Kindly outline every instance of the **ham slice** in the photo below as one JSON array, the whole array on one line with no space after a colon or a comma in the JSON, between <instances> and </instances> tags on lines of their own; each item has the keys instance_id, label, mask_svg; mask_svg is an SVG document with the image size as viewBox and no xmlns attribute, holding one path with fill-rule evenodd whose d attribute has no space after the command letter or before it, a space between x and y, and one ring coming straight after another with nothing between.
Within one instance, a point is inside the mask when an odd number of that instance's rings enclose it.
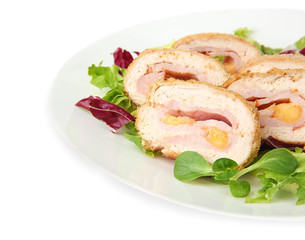
<instances>
[{"instance_id":1,"label":"ham slice","mask_svg":"<svg viewBox=\"0 0 305 240\"><path fill-rule=\"evenodd\" d=\"M151 72L153 73L148 73L139 78L137 82L137 90L140 94L145 95L148 93L150 85L160 80L165 80L166 75L165 72Z\"/></svg>"},{"instance_id":2,"label":"ham slice","mask_svg":"<svg viewBox=\"0 0 305 240\"><path fill-rule=\"evenodd\" d=\"M166 78L175 77L176 79L185 80L189 80L191 79L199 81L205 81L206 79L206 75L197 70L193 68L183 66L174 64L172 63L165 62L163 63L157 63L149 65L148 66L147 73L139 78L137 81L137 88L138 92L144 95L148 93L150 85L158 81L159 80L165 80Z\"/></svg>"},{"instance_id":3,"label":"ham slice","mask_svg":"<svg viewBox=\"0 0 305 240\"><path fill-rule=\"evenodd\" d=\"M164 139L166 144L174 144L183 145L190 144L195 147L202 148L211 148L215 150L224 151L230 151L237 139L237 135L235 131L237 126L236 124L232 125L228 118L234 119L232 122L236 121L233 116L227 117L223 115L215 113L213 112L221 112L221 109L213 109L205 108L205 111L201 110L201 108L195 106L191 107L195 110L190 111L178 110L169 109L167 104L167 106L160 106L156 107L158 110L158 116L160 128L173 133L173 135ZM213 145L207 141L208 129L212 127L213 128L221 129L228 136L228 140L226 146L221 148L217 148ZM175 118L183 118L188 120L179 124L175 124L165 123L164 120L167 116L171 116Z\"/></svg>"},{"instance_id":4,"label":"ham slice","mask_svg":"<svg viewBox=\"0 0 305 240\"><path fill-rule=\"evenodd\" d=\"M224 66L227 70L229 69L225 66L230 64L229 63L233 62L235 69L235 70L230 73L235 73L239 71L243 65L241 58L237 53L230 49L223 48L207 47L193 47L189 48L190 51L194 51L199 52L211 57L218 57L222 56L226 58L222 62Z\"/></svg>"},{"instance_id":5,"label":"ham slice","mask_svg":"<svg viewBox=\"0 0 305 240\"><path fill-rule=\"evenodd\" d=\"M185 151L195 151L201 154L208 162L212 163L217 159L223 157L234 159L240 166L244 166L249 163L257 153L260 143L260 137L257 110L239 95L232 92L203 82L195 81L180 81L173 79L169 79L165 81L160 81L153 85L150 91L146 103L138 108L136 126L143 141L144 146L153 150L159 150L167 157L175 159L179 154Z\"/></svg>"},{"instance_id":6,"label":"ham slice","mask_svg":"<svg viewBox=\"0 0 305 240\"><path fill-rule=\"evenodd\" d=\"M201 33L184 37L175 42L173 47L178 49L182 49L190 51L198 52L211 57L224 57L224 59L221 63L227 71L229 73L234 74L237 72L246 64L251 60L256 58L260 56L259 52L255 46L244 39L240 37L235 36L231 34L215 33Z\"/></svg>"},{"instance_id":7,"label":"ham slice","mask_svg":"<svg viewBox=\"0 0 305 240\"><path fill-rule=\"evenodd\" d=\"M147 49L140 54L129 66L124 77L124 90L135 104L140 105L145 103L150 86L161 80L165 80L173 77L180 80L195 80L201 82L206 82L220 87L228 78L228 74L219 61L207 56L196 52L174 49Z\"/></svg>"},{"instance_id":8,"label":"ham slice","mask_svg":"<svg viewBox=\"0 0 305 240\"><path fill-rule=\"evenodd\" d=\"M265 91L261 89L257 88L251 88L251 90L247 91L245 95L242 91L237 90L240 94L247 98L248 101L254 101L260 113L260 122L261 128L273 126L271 127L289 127L293 129L298 129L299 127L304 125L305 121L305 100L299 95L294 92L289 91L289 90L270 92L263 97ZM299 120L295 123L287 123L280 120L274 118L274 108L272 107L283 103L288 103L297 105L302 108L302 115ZM252 92L252 94L249 93Z\"/></svg>"},{"instance_id":9,"label":"ham slice","mask_svg":"<svg viewBox=\"0 0 305 240\"><path fill-rule=\"evenodd\" d=\"M285 143L298 146L300 145L305 146L305 100L304 96L305 92L305 70L301 69L279 69L273 68L272 70L265 72L253 72L239 73L230 79L224 84L227 88L240 94L250 101L254 102L258 109L260 114L260 118L261 136L263 140L266 140L274 146L279 146Z\"/></svg>"}]
</instances>

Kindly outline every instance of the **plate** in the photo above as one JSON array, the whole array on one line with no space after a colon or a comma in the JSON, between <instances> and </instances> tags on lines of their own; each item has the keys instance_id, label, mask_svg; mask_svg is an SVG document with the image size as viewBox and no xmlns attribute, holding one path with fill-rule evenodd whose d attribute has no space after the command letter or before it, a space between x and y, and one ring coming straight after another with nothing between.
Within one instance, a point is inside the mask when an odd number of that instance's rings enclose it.
<instances>
[{"instance_id":1,"label":"plate","mask_svg":"<svg viewBox=\"0 0 305 240\"><path fill-rule=\"evenodd\" d=\"M173 174L174 161L163 157L151 158L141 152L119 132L114 134L101 122L92 117L89 113L74 106L77 101L90 95L98 95L100 91L89 83L90 79L87 73L89 65L97 64L102 60L105 67L113 64L113 59L111 54L118 46L131 51L141 51L147 48L163 45L189 34L204 32L218 32L231 33L237 28L246 26L255 31L253 38L268 46L277 47L285 47L293 43L305 34L299 27L301 23L305 22L305 12L296 10L234 10L230 11L205 12L173 17L161 20L138 25L116 33L95 42L75 55L62 67L53 84L49 98L49 115L54 125L61 135L82 155L91 160L115 177L127 184L164 199L190 207L209 212L254 218L270 218L277 219L282 218L305 219L305 206L295 206L296 200L290 189L283 190L271 204L245 204L244 199L232 198L227 186L216 184L206 179L200 179L187 184L176 180Z\"/></svg>"}]
</instances>

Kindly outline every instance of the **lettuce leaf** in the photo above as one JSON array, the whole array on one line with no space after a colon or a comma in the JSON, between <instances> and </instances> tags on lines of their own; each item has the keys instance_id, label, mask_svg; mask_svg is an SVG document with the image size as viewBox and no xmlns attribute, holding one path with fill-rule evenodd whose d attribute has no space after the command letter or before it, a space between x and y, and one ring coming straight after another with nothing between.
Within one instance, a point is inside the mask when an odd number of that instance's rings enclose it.
<instances>
[{"instance_id":1,"label":"lettuce leaf","mask_svg":"<svg viewBox=\"0 0 305 240\"><path fill-rule=\"evenodd\" d=\"M123 84L126 71L126 69L133 60L131 53L125 50L118 48L113 55L115 64L110 67L106 66L102 66L102 61L96 66L94 64L88 68L88 74L91 78L90 83L100 89L101 91L106 92L102 98L90 96L90 97L80 100L76 105L84 108L90 111L94 117L104 121L115 131L125 125L126 132L124 132L124 136L129 140L136 144L138 148L149 156L153 157L155 153L142 147L142 140L138 133L134 122L137 109L136 105L125 94L123 90L124 88ZM140 53L136 52L134 53L138 54Z\"/></svg>"},{"instance_id":2,"label":"lettuce leaf","mask_svg":"<svg viewBox=\"0 0 305 240\"><path fill-rule=\"evenodd\" d=\"M137 129L135 127L135 122L131 122L127 124L126 123L125 127L128 131L129 132L124 132L124 136L129 140L133 142L139 149L147 155L154 158L155 152L145 149L142 145L142 140L138 133Z\"/></svg>"},{"instance_id":3,"label":"lettuce leaf","mask_svg":"<svg viewBox=\"0 0 305 240\"><path fill-rule=\"evenodd\" d=\"M283 49L281 48L273 48L265 46L254 40L250 37L251 33L253 33L253 30L251 30L246 27L242 27L240 28L239 28L234 31L234 35L237 36L241 37L245 39L254 45L259 51L262 55L272 55L281 53Z\"/></svg>"},{"instance_id":4,"label":"lettuce leaf","mask_svg":"<svg viewBox=\"0 0 305 240\"><path fill-rule=\"evenodd\" d=\"M296 42L295 41L295 45L299 51L300 50L301 50L305 48L305 36L303 36L303 37Z\"/></svg>"},{"instance_id":5,"label":"lettuce leaf","mask_svg":"<svg viewBox=\"0 0 305 240\"><path fill-rule=\"evenodd\" d=\"M296 148L295 152L287 150L295 157L298 162L298 165L293 172L287 173L283 173L277 172L273 170L267 169L260 169L254 172L255 176L260 179L260 183L264 186L260 189L251 197L246 198L246 203L270 202L277 192L282 188L287 185L293 184L297 186L296 193L297 198L296 205L301 205L305 204L305 153L302 152L302 149Z\"/></svg>"},{"instance_id":6,"label":"lettuce leaf","mask_svg":"<svg viewBox=\"0 0 305 240\"><path fill-rule=\"evenodd\" d=\"M128 97L124 94L123 89L123 79L126 71L127 70L116 65L109 67L102 66L102 61L98 66L92 65L88 70L88 75L92 77L90 83L102 90L106 88L108 90L102 99L106 101L117 105L130 113L134 113L136 107Z\"/></svg>"},{"instance_id":7,"label":"lettuce leaf","mask_svg":"<svg viewBox=\"0 0 305 240\"><path fill-rule=\"evenodd\" d=\"M242 27L240 28L239 28L234 31L234 35L237 36L241 37L245 39L249 39L250 35L253 31L254 30L252 30L247 27Z\"/></svg>"},{"instance_id":8,"label":"lettuce leaf","mask_svg":"<svg viewBox=\"0 0 305 240\"><path fill-rule=\"evenodd\" d=\"M113 89L115 88L119 90L123 91L123 77L126 70L127 69L123 69L118 66L114 65L111 67L106 67L102 66L102 61L98 66L92 65L88 70L88 75L92 78L90 82L92 84L97 87L101 89L108 87L108 88Z\"/></svg>"},{"instance_id":9,"label":"lettuce leaf","mask_svg":"<svg viewBox=\"0 0 305 240\"><path fill-rule=\"evenodd\" d=\"M172 42L169 43L161 46L155 47L155 49L156 49L169 48L167 49L173 48L173 46L176 41L177 40L173 39Z\"/></svg>"},{"instance_id":10,"label":"lettuce leaf","mask_svg":"<svg viewBox=\"0 0 305 240\"><path fill-rule=\"evenodd\" d=\"M76 106L84 108L90 111L92 115L96 118L105 122L112 130L114 132L130 122L135 120L135 118L128 112L122 108L114 104L108 102L98 97L95 97L91 96L87 98L85 98L76 103Z\"/></svg>"}]
</instances>

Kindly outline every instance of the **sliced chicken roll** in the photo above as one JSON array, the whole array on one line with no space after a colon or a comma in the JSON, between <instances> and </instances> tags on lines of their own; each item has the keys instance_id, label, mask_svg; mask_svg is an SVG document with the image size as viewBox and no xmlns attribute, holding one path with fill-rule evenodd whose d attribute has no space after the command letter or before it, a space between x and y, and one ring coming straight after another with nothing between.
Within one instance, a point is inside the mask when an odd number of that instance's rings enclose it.
<instances>
[{"instance_id":1,"label":"sliced chicken roll","mask_svg":"<svg viewBox=\"0 0 305 240\"><path fill-rule=\"evenodd\" d=\"M208 82L218 86L223 84L228 79L228 75L220 63L216 60L198 53L183 50L167 49L150 49L142 52L132 63L128 68L124 78L124 89L133 102L139 105L143 104L145 102L147 94L151 85L160 80L164 80L170 77L173 77L182 80L188 80L192 79L203 82Z\"/></svg>"},{"instance_id":2,"label":"sliced chicken roll","mask_svg":"<svg viewBox=\"0 0 305 240\"><path fill-rule=\"evenodd\" d=\"M260 114L261 137L273 145L283 147L298 146L303 147L305 144L305 70L289 70L273 69L265 73L245 73L235 77L235 81L232 81L228 89L232 90L242 95L249 101L255 102Z\"/></svg>"},{"instance_id":3,"label":"sliced chicken roll","mask_svg":"<svg viewBox=\"0 0 305 240\"><path fill-rule=\"evenodd\" d=\"M265 55L251 61L246 65L242 68L241 68L239 72L241 73L250 72L266 72L272 69L272 68L285 69L300 69L305 68L305 58L303 55L283 54L281 55Z\"/></svg>"},{"instance_id":4,"label":"sliced chicken roll","mask_svg":"<svg viewBox=\"0 0 305 240\"><path fill-rule=\"evenodd\" d=\"M160 150L166 157L175 159L181 153L185 151L195 151L199 153L211 164L218 158L225 157L233 159L241 166L246 166L257 154L260 144L260 136L258 115L256 108L239 95L226 89L216 87L210 84L193 81L182 81L171 79L170 80L158 82L152 88L148 97L148 101L138 109L136 121L136 126L143 141L144 147L154 150Z\"/></svg>"},{"instance_id":5,"label":"sliced chicken roll","mask_svg":"<svg viewBox=\"0 0 305 240\"><path fill-rule=\"evenodd\" d=\"M225 68L229 73L233 74L237 72L243 66L252 59L260 56L260 54L256 47L252 44L244 39L240 37L235 36L231 34L215 33L201 33L187 36L175 42L173 46L174 48L187 50L194 51L202 53L211 57L224 57L222 63Z\"/></svg>"}]
</instances>

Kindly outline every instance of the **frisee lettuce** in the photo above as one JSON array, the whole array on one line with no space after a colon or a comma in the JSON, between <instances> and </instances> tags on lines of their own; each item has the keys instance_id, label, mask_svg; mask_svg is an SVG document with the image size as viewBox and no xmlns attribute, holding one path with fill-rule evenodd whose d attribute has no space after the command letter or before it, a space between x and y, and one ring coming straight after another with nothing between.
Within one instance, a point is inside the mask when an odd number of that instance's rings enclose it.
<instances>
[{"instance_id":1,"label":"frisee lettuce","mask_svg":"<svg viewBox=\"0 0 305 240\"><path fill-rule=\"evenodd\" d=\"M97 87L101 90L108 90L102 99L106 101L117 105L130 113L134 114L136 107L128 97L124 94L123 89L123 79L126 69L121 68L115 65L108 67L102 66L102 61L98 66L92 65L88 70L88 75L91 76L91 84Z\"/></svg>"},{"instance_id":2,"label":"frisee lettuce","mask_svg":"<svg viewBox=\"0 0 305 240\"><path fill-rule=\"evenodd\" d=\"M304 36L301 38L296 42L295 41L295 45L299 51L300 50L301 50L305 48L305 36Z\"/></svg>"},{"instance_id":3,"label":"frisee lettuce","mask_svg":"<svg viewBox=\"0 0 305 240\"><path fill-rule=\"evenodd\" d=\"M137 108L132 102L125 94L123 90L123 79L127 69L114 65L111 67L102 66L102 62L97 66L93 64L88 70L88 75L92 77L90 83L100 89L106 91L102 99L103 100L116 105L122 108L128 112L135 117ZM133 142L139 149L149 156L153 157L155 153L152 151L145 149L142 145L142 140L137 131L134 124L134 120L125 125L125 129L129 131L124 132L124 136L129 140Z\"/></svg>"}]
</instances>

